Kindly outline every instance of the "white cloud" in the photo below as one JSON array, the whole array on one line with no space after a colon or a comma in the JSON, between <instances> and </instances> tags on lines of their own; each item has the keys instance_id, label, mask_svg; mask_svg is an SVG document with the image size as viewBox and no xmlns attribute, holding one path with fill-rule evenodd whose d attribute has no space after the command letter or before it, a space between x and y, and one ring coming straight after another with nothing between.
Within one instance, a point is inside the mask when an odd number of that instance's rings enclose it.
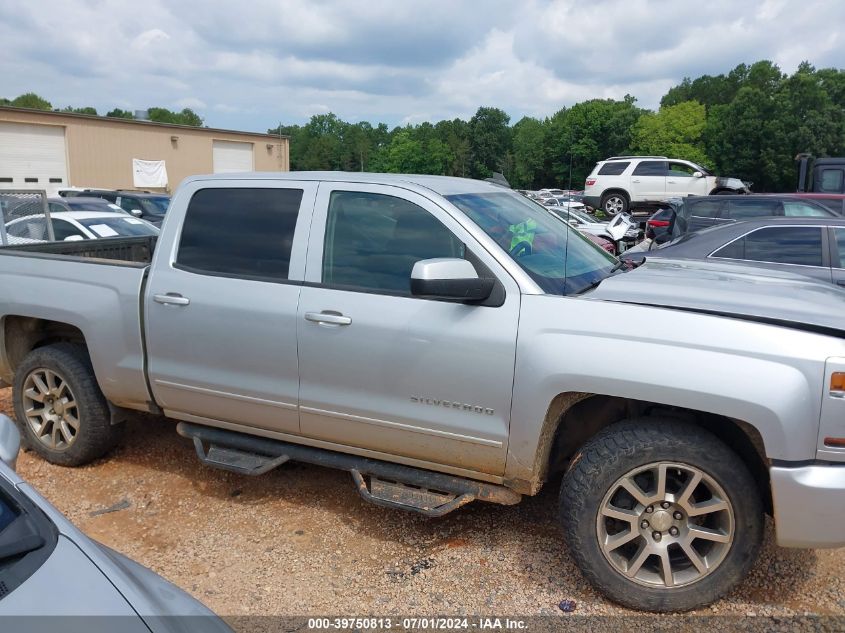
<instances>
[{"instance_id":1,"label":"white cloud","mask_svg":"<svg viewBox=\"0 0 845 633\"><path fill-rule=\"evenodd\" d=\"M180 109L187 108L194 110L202 110L207 108L207 104L202 100L195 97L186 97L178 100L174 102L175 106Z\"/></svg>"},{"instance_id":2,"label":"white cloud","mask_svg":"<svg viewBox=\"0 0 845 633\"><path fill-rule=\"evenodd\" d=\"M209 125L261 131L282 122L300 122L317 113L332 111L346 119L397 124L472 115L479 105L502 107L516 122L522 115L545 116L585 98L635 96L641 105L654 108L667 89L685 77L727 72L738 64L770 58L790 73L805 59L817 66L845 67L842 27L845 22L845 4L838 0L716 0L695 4L654 0L527 0L517 3L507 0L404 0L324 0L253 0L234 4L226 0L148 0L140 12L136 5L113 0L40 0L36 3L0 3L0 40L5 44L0 69L6 98L34 90L57 105L96 106L102 113L114 107L134 109L173 104L198 110Z\"/></svg>"}]
</instances>

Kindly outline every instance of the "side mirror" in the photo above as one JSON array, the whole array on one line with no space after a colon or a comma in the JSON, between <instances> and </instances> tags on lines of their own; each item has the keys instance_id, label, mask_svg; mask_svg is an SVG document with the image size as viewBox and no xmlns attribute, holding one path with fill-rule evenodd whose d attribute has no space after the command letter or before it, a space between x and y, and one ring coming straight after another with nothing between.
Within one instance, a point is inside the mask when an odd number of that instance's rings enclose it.
<instances>
[{"instance_id":1,"label":"side mirror","mask_svg":"<svg viewBox=\"0 0 845 633\"><path fill-rule=\"evenodd\" d=\"M83 241L84 239L85 238L80 235L71 235L67 237L62 241L70 242Z\"/></svg>"},{"instance_id":2,"label":"side mirror","mask_svg":"<svg viewBox=\"0 0 845 633\"><path fill-rule=\"evenodd\" d=\"M13 470L15 470L16 462L20 448L20 435L18 429L13 421L7 416L0 414L0 460Z\"/></svg>"},{"instance_id":3,"label":"side mirror","mask_svg":"<svg viewBox=\"0 0 845 633\"><path fill-rule=\"evenodd\" d=\"M571 219L567 221L571 226L576 227L580 226L580 222L578 220L574 219Z\"/></svg>"},{"instance_id":4,"label":"side mirror","mask_svg":"<svg viewBox=\"0 0 845 633\"><path fill-rule=\"evenodd\" d=\"M696 178L701 178L703 177L703 173L699 171L696 171L693 173L693 177Z\"/></svg>"},{"instance_id":5,"label":"side mirror","mask_svg":"<svg viewBox=\"0 0 845 633\"><path fill-rule=\"evenodd\" d=\"M495 284L495 279L480 279L474 267L468 260L453 258L434 258L416 262L411 273L411 294L415 296L459 302L481 301L489 297Z\"/></svg>"},{"instance_id":6,"label":"side mirror","mask_svg":"<svg viewBox=\"0 0 845 633\"><path fill-rule=\"evenodd\" d=\"M138 209L133 209L129 212L135 217L141 217L142 215L142 211Z\"/></svg>"}]
</instances>

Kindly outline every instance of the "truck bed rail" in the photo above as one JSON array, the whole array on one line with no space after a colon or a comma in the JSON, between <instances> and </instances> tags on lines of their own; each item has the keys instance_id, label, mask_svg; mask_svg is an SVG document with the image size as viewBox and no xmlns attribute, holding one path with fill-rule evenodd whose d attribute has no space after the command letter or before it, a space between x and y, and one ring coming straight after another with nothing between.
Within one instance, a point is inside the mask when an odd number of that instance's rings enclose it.
<instances>
[{"instance_id":1,"label":"truck bed rail","mask_svg":"<svg viewBox=\"0 0 845 633\"><path fill-rule=\"evenodd\" d=\"M96 259L113 260L147 264L151 262L158 236L142 236L140 237L123 237L67 242L49 242L11 245L0 248L0 253L7 254L14 254L10 251L35 254L39 253Z\"/></svg>"}]
</instances>

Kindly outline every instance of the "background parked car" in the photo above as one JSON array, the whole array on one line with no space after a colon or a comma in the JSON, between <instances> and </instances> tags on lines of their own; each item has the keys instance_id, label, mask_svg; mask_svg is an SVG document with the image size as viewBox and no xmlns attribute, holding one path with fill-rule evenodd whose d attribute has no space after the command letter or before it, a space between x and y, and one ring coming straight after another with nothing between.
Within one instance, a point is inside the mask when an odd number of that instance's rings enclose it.
<instances>
[{"instance_id":1,"label":"background parked car","mask_svg":"<svg viewBox=\"0 0 845 633\"><path fill-rule=\"evenodd\" d=\"M95 633L118 630L135 633L199 630L214 633L231 633L231 629L209 609L180 589L141 565L87 537L14 472L14 468L20 445L20 435L13 421L5 415L0 415L0 628L18 631L84 631ZM69 402L63 405L70 412Z\"/></svg>"},{"instance_id":2,"label":"background parked car","mask_svg":"<svg viewBox=\"0 0 845 633\"><path fill-rule=\"evenodd\" d=\"M613 254L619 253L633 246L638 241L640 233L632 221L628 220L629 225L619 239L615 239L612 234L610 222L600 222L585 212L550 206L546 209L557 217L584 233L593 235L609 241L614 244Z\"/></svg>"},{"instance_id":3,"label":"background parked car","mask_svg":"<svg viewBox=\"0 0 845 633\"><path fill-rule=\"evenodd\" d=\"M649 240L659 239L666 235L671 231L671 227L674 210L670 206L657 210L647 221L645 227L645 238Z\"/></svg>"},{"instance_id":4,"label":"background parked car","mask_svg":"<svg viewBox=\"0 0 845 633\"><path fill-rule=\"evenodd\" d=\"M660 258L728 261L796 273L845 287L845 218L816 218L770 217L719 225L686 234L666 244L646 252L624 253L621 258L636 262L645 259Z\"/></svg>"},{"instance_id":5,"label":"background parked car","mask_svg":"<svg viewBox=\"0 0 845 633\"><path fill-rule=\"evenodd\" d=\"M735 178L722 178L714 175L701 165L681 159L671 159L664 156L617 156L598 162L585 182L585 203L610 215L642 207L655 207L668 197L748 192L750 184Z\"/></svg>"},{"instance_id":6,"label":"background parked car","mask_svg":"<svg viewBox=\"0 0 845 633\"><path fill-rule=\"evenodd\" d=\"M126 211L144 219L157 226L161 225L170 202L170 196L159 193L119 190L86 189L82 191L65 191L67 197L81 196L102 198L119 206Z\"/></svg>"},{"instance_id":7,"label":"background parked car","mask_svg":"<svg viewBox=\"0 0 845 633\"><path fill-rule=\"evenodd\" d=\"M131 237L158 235L159 229L145 220L128 215L111 211L65 211L50 214L55 241L68 241L114 237ZM17 219L7 223L5 227L9 238L48 241L47 218L42 214Z\"/></svg>"},{"instance_id":8,"label":"background parked car","mask_svg":"<svg viewBox=\"0 0 845 633\"><path fill-rule=\"evenodd\" d=\"M71 211L114 212L124 214L128 213L120 207L101 198L93 197L71 197L67 198L55 197L47 199L49 210L51 214L55 213ZM131 215L139 216L140 213Z\"/></svg>"},{"instance_id":9,"label":"background parked car","mask_svg":"<svg viewBox=\"0 0 845 633\"><path fill-rule=\"evenodd\" d=\"M840 217L825 206L811 200L798 199L791 195L755 194L747 195L694 196L666 201L674 210L674 217L671 223L671 238L677 238L685 233L700 230L714 225L763 217Z\"/></svg>"}]
</instances>

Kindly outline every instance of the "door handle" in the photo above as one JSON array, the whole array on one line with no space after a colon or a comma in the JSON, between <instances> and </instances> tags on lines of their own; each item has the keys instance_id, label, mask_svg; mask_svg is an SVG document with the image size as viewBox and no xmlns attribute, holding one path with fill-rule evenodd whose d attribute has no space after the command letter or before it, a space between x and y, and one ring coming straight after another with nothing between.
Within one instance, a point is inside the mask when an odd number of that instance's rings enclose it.
<instances>
[{"instance_id":1,"label":"door handle","mask_svg":"<svg viewBox=\"0 0 845 633\"><path fill-rule=\"evenodd\" d=\"M309 321L322 324L341 325L348 325L352 322L351 318L335 312L327 311L320 312L305 312L305 319Z\"/></svg>"},{"instance_id":2,"label":"door handle","mask_svg":"<svg viewBox=\"0 0 845 633\"><path fill-rule=\"evenodd\" d=\"M839 286L845 287L845 280L841 279L836 281L836 284Z\"/></svg>"},{"instance_id":3,"label":"door handle","mask_svg":"<svg viewBox=\"0 0 845 633\"><path fill-rule=\"evenodd\" d=\"M640 183L640 180L638 179L632 179L631 183Z\"/></svg>"},{"instance_id":4,"label":"door handle","mask_svg":"<svg viewBox=\"0 0 845 633\"><path fill-rule=\"evenodd\" d=\"M676 184L676 181L672 180L667 180L667 183L672 184Z\"/></svg>"},{"instance_id":5,"label":"door handle","mask_svg":"<svg viewBox=\"0 0 845 633\"><path fill-rule=\"evenodd\" d=\"M175 293L168 293L164 294L156 294L152 297L154 301L160 304L167 305L186 306L190 304L190 299L182 296L181 294Z\"/></svg>"}]
</instances>

